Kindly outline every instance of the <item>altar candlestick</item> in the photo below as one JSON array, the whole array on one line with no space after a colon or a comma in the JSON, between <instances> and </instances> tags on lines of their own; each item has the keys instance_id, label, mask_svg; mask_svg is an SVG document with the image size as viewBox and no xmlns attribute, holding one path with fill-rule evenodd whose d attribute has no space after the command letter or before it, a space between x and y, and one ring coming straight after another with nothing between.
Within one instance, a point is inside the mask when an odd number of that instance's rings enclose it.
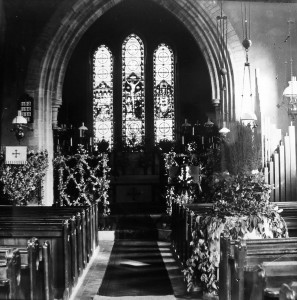
<instances>
[{"instance_id":1,"label":"altar candlestick","mask_svg":"<svg viewBox=\"0 0 297 300\"><path fill-rule=\"evenodd\" d=\"M70 139L70 145L72 148L73 143L72 142L72 136Z\"/></svg>"},{"instance_id":2,"label":"altar candlestick","mask_svg":"<svg viewBox=\"0 0 297 300\"><path fill-rule=\"evenodd\" d=\"M184 136L182 136L182 145L184 145Z\"/></svg>"},{"instance_id":3,"label":"altar candlestick","mask_svg":"<svg viewBox=\"0 0 297 300\"><path fill-rule=\"evenodd\" d=\"M194 137L195 133L195 127L193 125L192 130L192 134Z\"/></svg>"},{"instance_id":4,"label":"altar candlestick","mask_svg":"<svg viewBox=\"0 0 297 300\"><path fill-rule=\"evenodd\" d=\"M204 145L204 136L202 136L201 141L202 145Z\"/></svg>"}]
</instances>

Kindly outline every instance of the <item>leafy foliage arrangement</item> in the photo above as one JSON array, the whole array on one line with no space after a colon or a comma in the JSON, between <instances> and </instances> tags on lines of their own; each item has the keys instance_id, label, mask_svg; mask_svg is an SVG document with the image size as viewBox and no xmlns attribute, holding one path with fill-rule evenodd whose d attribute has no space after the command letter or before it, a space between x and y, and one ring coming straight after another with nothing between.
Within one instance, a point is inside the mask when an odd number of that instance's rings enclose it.
<instances>
[{"instance_id":1,"label":"leafy foliage arrangement","mask_svg":"<svg viewBox=\"0 0 297 300\"><path fill-rule=\"evenodd\" d=\"M90 154L81 146L79 146L77 153L73 155L58 155L54 160L54 166L55 182L57 187L56 194L56 199L58 199L60 205L69 206L78 206L89 205L95 202L100 202L102 206L102 215L106 216L110 214L108 196L110 178L109 180L110 168L107 163L109 162L108 154L96 153L98 154Z\"/></svg>"},{"instance_id":2,"label":"leafy foliage arrangement","mask_svg":"<svg viewBox=\"0 0 297 300\"><path fill-rule=\"evenodd\" d=\"M213 209L205 215L197 216L194 226L192 241L192 253L183 271L189 290L199 283L205 292L217 294L218 289L217 270L219 265L220 251L220 237L221 233L228 235L233 239L241 237L250 238L286 237L288 233L286 225L276 206L269 202L271 191L273 187L265 183L263 174L257 172L261 162L260 155L261 145L258 137L252 129L235 122L231 127L231 131L228 137L214 138L219 142L207 148L199 145L194 141L187 144L182 163L177 160L180 154L172 153L170 158L165 156L165 164L169 165L171 157L180 167L181 172L173 186L169 186L166 196L168 207L172 206L172 201L177 202L182 205L190 202L187 201L213 203ZM200 181L198 185L199 189L193 190L193 178L187 176L186 166L200 166Z\"/></svg>"},{"instance_id":3,"label":"leafy foliage arrangement","mask_svg":"<svg viewBox=\"0 0 297 300\"><path fill-rule=\"evenodd\" d=\"M232 174L236 174L250 171L258 169L261 164L261 142L260 138L250 127L244 126L236 122L237 123L231 124L230 131L227 138L223 141L223 145L225 153L222 159L226 159L226 164L225 168Z\"/></svg>"},{"instance_id":4,"label":"leafy foliage arrangement","mask_svg":"<svg viewBox=\"0 0 297 300\"><path fill-rule=\"evenodd\" d=\"M201 282L201 286L203 290L209 293L217 293L218 289L217 270L219 265L220 251L220 237L221 233L228 235L233 239L242 238L270 238L287 237L288 233L285 221L280 215L277 206L269 202L269 197L272 187L264 182L264 176L260 173L242 173L235 175L231 175L227 173L217 174L214 183L213 203L214 201L213 210L206 215L197 216L191 244L193 249L192 254L186 263L186 267L183 271L188 285L188 291L198 282Z\"/></svg>"},{"instance_id":5,"label":"leafy foliage arrangement","mask_svg":"<svg viewBox=\"0 0 297 300\"><path fill-rule=\"evenodd\" d=\"M42 200L40 190L41 189L48 165L48 154L46 150L38 152L31 150L27 152L27 160L26 164L20 165L5 164L5 158L4 153L0 153L0 182L3 187L3 192L7 197L8 201L13 205L21 206L28 205L29 203L34 201L40 204Z\"/></svg>"}]
</instances>

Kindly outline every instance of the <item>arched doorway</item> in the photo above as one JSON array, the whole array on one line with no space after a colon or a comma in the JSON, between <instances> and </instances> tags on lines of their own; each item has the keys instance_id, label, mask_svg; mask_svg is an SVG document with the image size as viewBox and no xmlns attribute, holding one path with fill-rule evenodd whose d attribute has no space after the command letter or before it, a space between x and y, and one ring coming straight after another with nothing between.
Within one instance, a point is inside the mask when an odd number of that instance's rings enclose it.
<instances>
[{"instance_id":1,"label":"arched doorway","mask_svg":"<svg viewBox=\"0 0 297 300\"><path fill-rule=\"evenodd\" d=\"M68 3L59 10L49 23L44 33L40 38L40 42L36 48L29 66L29 75L25 89L34 97L38 98L36 130L36 144L40 147L45 147L49 150L51 159L53 152L53 140L52 127L57 124L57 112L62 103L62 94L64 79L69 61L79 41L93 24L111 8L123 1L98 1L88 4L84 1L78 0L73 3ZM161 2L154 0L153 2L172 13L187 29L192 35L200 49L207 66L211 85L211 99L220 99L221 103L220 110L224 116L227 110L229 119L235 119L235 110L234 101L235 97L234 72L239 70L242 61L237 60L236 53L241 51L239 40L234 33L232 42L229 46L229 53L233 53L234 59L229 54L226 58L227 76L222 79L219 73L219 43L216 33L215 19L219 11L219 7L213 3L190 1L179 1ZM52 191L53 182L49 175L45 188L46 196L45 204L51 204L53 196ZM223 82L226 87L223 98L221 93ZM51 168L48 175L52 173ZM47 114L43 112L52 112Z\"/></svg>"}]
</instances>

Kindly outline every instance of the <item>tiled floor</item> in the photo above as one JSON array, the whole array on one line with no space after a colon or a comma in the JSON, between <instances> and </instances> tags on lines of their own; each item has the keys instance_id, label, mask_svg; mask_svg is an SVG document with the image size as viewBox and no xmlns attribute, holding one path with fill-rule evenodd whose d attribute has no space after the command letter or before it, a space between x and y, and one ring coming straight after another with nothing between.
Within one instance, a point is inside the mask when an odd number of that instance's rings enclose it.
<instances>
[{"instance_id":1,"label":"tiled floor","mask_svg":"<svg viewBox=\"0 0 297 300\"><path fill-rule=\"evenodd\" d=\"M174 295L162 296L150 296L118 297L105 297L96 295L103 279L105 271L107 267L114 242L111 240L100 240L100 249L94 256L89 267L85 274L84 279L80 284L80 286L76 293L73 295L71 300L107 300L114 299L119 300L123 299L128 300L133 298L135 300L155 300L159 299L170 300L177 299L181 300L186 299L193 299L197 300L201 299L201 294L190 295L186 292L186 287L183 280L183 276L177 263L170 251L170 244L166 242L158 242L159 248L170 279Z\"/></svg>"}]
</instances>

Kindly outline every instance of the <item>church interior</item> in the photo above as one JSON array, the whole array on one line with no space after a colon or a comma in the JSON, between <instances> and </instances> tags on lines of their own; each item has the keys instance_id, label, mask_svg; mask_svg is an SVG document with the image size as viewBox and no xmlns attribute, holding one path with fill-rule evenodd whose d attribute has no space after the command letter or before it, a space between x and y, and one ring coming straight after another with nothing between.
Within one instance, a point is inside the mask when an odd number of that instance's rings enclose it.
<instances>
[{"instance_id":1,"label":"church interior","mask_svg":"<svg viewBox=\"0 0 297 300\"><path fill-rule=\"evenodd\" d=\"M0 299L45 300L179 299L214 300L297 300L297 183L296 129L297 105L297 4L295 0L0 0L0 295Z\"/></svg>"}]
</instances>

